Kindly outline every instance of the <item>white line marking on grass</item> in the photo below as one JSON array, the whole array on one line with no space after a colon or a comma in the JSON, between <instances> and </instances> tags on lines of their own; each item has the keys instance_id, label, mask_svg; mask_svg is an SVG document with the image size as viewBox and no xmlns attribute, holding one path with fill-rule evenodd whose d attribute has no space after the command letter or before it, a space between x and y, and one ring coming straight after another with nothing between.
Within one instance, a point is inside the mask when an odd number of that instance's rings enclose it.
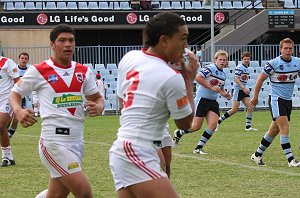
<instances>
[{"instance_id":1,"label":"white line marking on grass","mask_svg":"<svg viewBox=\"0 0 300 198\"><path fill-rule=\"evenodd\" d=\"M270 167L265 167L251 166L243 164L230 162L229 161L217 160L217 159L215 160L204 158L199 157L190 155L175 153L173 151L173 156L179 157L182 158L190 158L201 161L207 161L209 162L222 164L232 166L238 166L244 168L246 168L259 171L264 171L273 173L286 175L291 176L300 176L300 173L297 173L289 171L277 170ZM289 168L293 169L293 168L294 167L286 167ZM298 169L300 168L296 167L294 169ZM250 158L249 159L250 161Z\"/></svg>"},{"instance_id":2,"label":"white line marking on grass","mask_svg":"<svg viewBox=\"0 0 300 198\"><path fill-rule=\"evenodd\" d=\"M265 167L251 166L239 163L234 163L232 162L215 159L211 159L203 158L196 156L184 154L180 154L175 152L172 153L172 155L181 158L188 158L197 160L201 161L205 161L209 162L222 164L225 165L246 168L253 170L259 171L268 172L285 175L292 176L300 176L300 173L293 172L289 171L277 170L270 167ZM95 144L105 146L109 146L112 144L109 144L101 142L89 141L85 141L85 143L90 144ZM39 136L30 135L24 134L19 134L20 136L24 136L34 138L39 138ZM287 167L287 168L294 169L300 169L296 167L295 168L291 167Z\"/></svg>"}]
</instances>

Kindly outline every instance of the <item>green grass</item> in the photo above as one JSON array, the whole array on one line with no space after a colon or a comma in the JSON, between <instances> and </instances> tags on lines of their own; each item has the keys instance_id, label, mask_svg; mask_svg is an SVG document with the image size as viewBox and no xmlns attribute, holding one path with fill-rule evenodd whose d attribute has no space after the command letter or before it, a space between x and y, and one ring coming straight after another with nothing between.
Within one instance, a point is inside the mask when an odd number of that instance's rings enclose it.
<instances>
[{"instance_id":1,"label":"green grass","mask_svg":"<svg viewBox=\"0 0 300 198\"><path fill-rule=\"evenodd\" d=\"M253 125L260 131L244 132L245 112L240 112L223 122L219 129L204 148L208 155L196 155L191 152L196 145L205 127L199 131L185 136L181 141L179 146L173 149L172 169L171 178L173 184L180 196L184 198L205 197L299 197L300 192L298 183L300 178L300 168L289 168L277 137L264 155L265 167L257 167L249 158L259 145L261 138L267 130L271 121L270 114L267 110L253 113ZM36 125L26 129L19 127L11 142L17 166L0 168L0 197L14 197L31 198L47 187L49 175L47 171L41 163L38 154L38 140L40 132L40 121ZM103 116L105 117L86 118L84 171L90 180L95 198L105 198L116 197L112 178L108 164L108 151L115 138L119 123L119 116ZM290 134L293 151L296 158L300 159L299 144L300 137L299 130L300 111L293 111L290 127ZM173 121L170 121L170 131L174 132L175 128Z\"/></svg>"}]
</instances>

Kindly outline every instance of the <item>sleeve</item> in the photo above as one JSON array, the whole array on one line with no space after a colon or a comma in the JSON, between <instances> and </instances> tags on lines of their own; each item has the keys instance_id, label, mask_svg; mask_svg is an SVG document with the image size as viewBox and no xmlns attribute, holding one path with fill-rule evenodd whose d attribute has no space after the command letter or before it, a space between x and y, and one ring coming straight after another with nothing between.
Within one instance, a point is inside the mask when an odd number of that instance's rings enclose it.
<instances>
[{"instance_id":1,"label":"sleeve","mask_svg":"<svg viewBox=\"0 0 300 198\"><path fill-rule=\"evenodd\" d=\"M202 77L206 78L211 75L212 72L211 71L208 67L204 67L206 68L201 68L203 69L199 72L200 74L201 76L202 74Z\"/></svg>"},{"instance_id":2,"label":"sleeve","mask_svg":"<svg viewBox=\"0 0 300 198\"><path fill-rule=\"evenodd\" d=\"M9 76L13 79L20 77L20 76L17 70L17 65L13 60L9 59L7 61L8 68L7 66L7 72Z\"/></svg>"},{"instance_id":3,"label":"sleeve","mask_svg":"<svg viewBox=\"0 0 300 198\"><path fill-rule=\"evenodd\" d=\"M93 72L92 72L90 68L89 67L86 73L86 79L84 83L85 83L83 87L83 93L85 96L90 95L92 95L98 92L99 92L99 90L96 83Z\"/></svg>"},{"instance_id":4,"label":"sleeve","mask_svg":"<svg viewBox=\"0 0 300 198\"><path fill-rule=\"evenodd\" d=\"M22 78L21 77L17 83L16 83L12 89L12 91L17 92L22 98L26 96L31 94L33 90L38 90L38 88L40 85L44 80L43 78L36 69L35 67L30 67Z\"/></svg>"},{"instance_id":5,"label":"sleeve","mask_svg":"<svg viewBox=\"0 0 300 198\"><path fill-rule=\"evenodd\" d=\"M167 102L167 105L173 119L181 119L186 117L192 113L192 109L189 102L188 97L187 99L185 84L183 78L180 74L176 74L165 82L162 87L161 92L165 94L165 98Z\"/></svg>"},{"instance_id":6,"label":"sleeve","mask_svg":"<svg viewBox=\"0 0 300 198\"><path fill-rule=\"evenodd\" d=\"M235 76L240 78L242 74L242 70L238 67L235 68L235 73L234 71Z\"/></svg>"},{"instance_id":7,"label":"sleeve","mask_svg":"<svg viewBox=\"0 0 300 198\"><path fill-rule=\"evenodd\" d=\"M274 70L274 65L276 65L276 62L273 60L266 62L265 66L264 67L263 72L267 75L272 75L274 73L275 69Z\"/></svg>"}]
</instances>

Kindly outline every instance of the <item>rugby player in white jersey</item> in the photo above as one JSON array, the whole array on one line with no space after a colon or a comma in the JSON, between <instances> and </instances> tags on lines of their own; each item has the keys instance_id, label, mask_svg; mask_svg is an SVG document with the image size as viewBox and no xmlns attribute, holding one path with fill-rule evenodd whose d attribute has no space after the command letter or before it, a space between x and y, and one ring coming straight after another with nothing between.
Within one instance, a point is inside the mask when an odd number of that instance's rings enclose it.
<instances>
[{"instance_id":1,"label":"rugby player in white jersey","mask_svg":"<svg viewBox=\"0 0 300 198\"><path fill-rule=\"evenodd\" d=\"M135 198L154 197L175 198L179 196L172 186L166 174L161 168L157 150L161 148L162 144L164 129L170 116L174 119L176 126L181 129L186 129L190 128L193 118L194 113L193 92L193 83L199 64L196 57L193 53L189 53L190 58L189 64L184 66L181 72L176 71L169 67L168 62L176 63L182 61L187 45L188 29L186 24L180 16L171 12L161 12L148 21L143 31L143 36L146 43L147 49L129 51L121 60L118 67L118 74L117 93L123 106L121 113L120 122L121 127L118 129L117 139L113 144L110 150L110 167L113 176L118 197L137 197Z\"/></svg>"},{"instance_id":2,"label":"rugby player in white jersey","mask_svg":"<svg viewBox=\"0 0 300 198\"><path fill-rule=\"evenodd\" d=\"M16 83L19 79L19 75L17 69L17 64L12 60L8 58L1 56L0 57L0 136L2 155L2 161L1 166L4 167L12 165L16 165L12 154L10 143L10 138L9 140L7 128L12 116L12 112L11 108L9 104L9 94L15 82Z\"/></svg>"},{"instance_id":3,"label":"rugby player in white jersey","mask_svg":"<svg viewBox=\"0 0 300 198\"><path fill-rule=\"evenodd\" d=\"M103 100L96 85L93 72L87 67L71 60L75 49L75 31L71 26L64 24L60 24L50 31L50 43L53 53L53 57L39 64L30 67L22 78L12 90L10 97L10 101L13 110L20 124L24 127L28 127L37 122L32 110L21 108L21 98L35 90L40 102L40 114L42 121L42 126L41 135L39 143L39 152L41 160L50 173L51 177L49 181L48 188L36 196L37 198L52 197L67 198L71 191L74 197L79 197L92 198L92 192L91 187L87 177L82 172L83 147L84 117L84 108L86 108L90 116L98 116L103 110ZM83 104L84 97L88 100Z\"/></svg>"}]
</instances>

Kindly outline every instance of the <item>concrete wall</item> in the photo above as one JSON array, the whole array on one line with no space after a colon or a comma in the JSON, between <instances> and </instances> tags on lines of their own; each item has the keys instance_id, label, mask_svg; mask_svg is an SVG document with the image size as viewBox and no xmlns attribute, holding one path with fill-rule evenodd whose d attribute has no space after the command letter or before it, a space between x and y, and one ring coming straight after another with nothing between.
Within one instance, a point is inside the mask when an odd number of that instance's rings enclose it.
<instances>
[{"instance_id":1,"label":"concrete wall","mask_svg":"<svg viewBox=\"0 0 300 198\"><path fill-rule=\"evenodd\" d=\"M0 45L4 47L45 47L49 46L49 36L50 30L40 29L0 29Z\"/></svg>"}]
</instances>

